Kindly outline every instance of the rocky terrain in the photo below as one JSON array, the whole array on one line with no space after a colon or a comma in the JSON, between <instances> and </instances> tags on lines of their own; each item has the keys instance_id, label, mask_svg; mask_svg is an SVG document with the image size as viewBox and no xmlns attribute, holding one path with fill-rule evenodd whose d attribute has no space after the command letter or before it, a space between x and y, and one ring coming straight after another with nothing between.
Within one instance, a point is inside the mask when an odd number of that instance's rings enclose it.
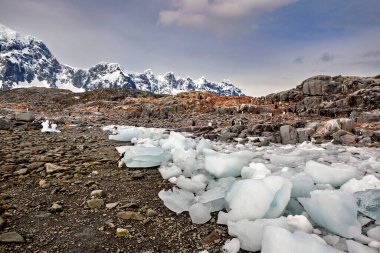
<instances>
[{"instance_id":1,"label":"rocky terrain","mask_svg":"<svg viewBox=\"0 0 380 253\"><path fill-rule=\"evenodd\" d=\"M380 77L369 78L317 76L306 80L294 89L258 98L244 96L238 97L226 97L203 92L181 93L175 96L162 95L131 89L103 89L80 93L74 93L67 90L42 88L17 89L0 91L0 235L0 252L196 252L207 249L211 252L219 252L227 236L226 227L216 225L216 216L208 223L201 226L193 224L187 215L176 215L167 209L157 195L160 189L171 187L170 183L163 180L157 170L151 169L138 170L117 168L118 155L113 148L121 144L108 140L107 133L101 131L100 126L112 124L158 127L184 132L214 140L241 143L250 141L261 147L273 143L293 144L305 141L320 143L332 141L337 144L380 148ZM61 133L41 133L41 122L48 119L56 123Z\"/></svg>"}]
</instances>

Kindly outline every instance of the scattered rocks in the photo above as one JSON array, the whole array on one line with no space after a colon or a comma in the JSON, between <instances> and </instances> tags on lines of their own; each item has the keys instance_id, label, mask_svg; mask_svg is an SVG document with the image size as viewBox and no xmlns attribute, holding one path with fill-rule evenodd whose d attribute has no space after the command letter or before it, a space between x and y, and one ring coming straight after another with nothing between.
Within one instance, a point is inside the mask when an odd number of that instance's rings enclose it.
<instances>
[{"instance_id":1,"label":"scattered rocks","mask_svg":"<svg viewBox=\"0 0 380 253\"><path fill-rule=\"evenodd\" d=\"M145 218L142 214L138 212L126 211L121 211L123 212L118 212L116 216L121 219L128 220L132 220L143 221Z\"/></svg>"},{"instance_id":2,"label":"scattered rocks","mask_svg":"<svg viewBox=\"0 0 380 253\"><path fill-rule=\"evenodd\" d=\"M92 200L88 200L87 203L88 207L92 209L99 209L103 207L104 205L104 200L102 199L90 199Z\"/></svg>"},{"instance_id":3,"label":"scattered rocks","mask_svg":"<svg viewBox=\"0 0 380 253\"><path fill-rule=\"evenodd\" d=\"M21 243L25 242L25 240L21 235L16 232L6 232L8 233L4 233L0 234L0 242L9 243Z\"/></svg>"}]
</instances>

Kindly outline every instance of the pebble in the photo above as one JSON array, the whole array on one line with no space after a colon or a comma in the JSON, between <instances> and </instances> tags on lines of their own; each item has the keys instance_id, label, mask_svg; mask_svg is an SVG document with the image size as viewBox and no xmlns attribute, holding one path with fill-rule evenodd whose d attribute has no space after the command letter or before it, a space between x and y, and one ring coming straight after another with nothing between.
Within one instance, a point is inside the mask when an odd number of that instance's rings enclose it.
<instances>
[{"instance_id":1,"label":"pebble","mask_svg":"<svg viewBox=\"0 0 380 253\"><path fill-rule=\"evenodd\" d=\"M67 170L68 168L61 166L50 163L46 163L45 165L46 171L46 173L50 174L58 172L61 172Z\"/></svg>"},{"instance_id":2,"label":"pebble","mask_svg":"<svg viewBox=\"0 0 380 253\"><path fill-rule=\"evenodd\" d=\"M63 207L59 204L55 203L49 208L49 212L50 211L53 213L61 212L63 209Z\"/></svg>"},{"instance_id":3,"label":"pebble","mask_svg":"<svg viewBox=\"0 0 380 253\"><path fill-rule=\"evenodd\" d=\"M148 217L152 217L157 216L157 212L155 210L151 209L147 209L146 214Z\"/></svg>"},{"instance_id":4,"label":"pebble","mask_svg":"<svg viewBox=\"0 0 380 253\"><path fill-rule=\"evenodd\" d=\"M120 202L117 202L113 203L107 203L106 206L107 209L112 209L116 207L119 203Z\"/></svg>"},{"instance_id":5,"label":"pebble","mask_svg":"<svg viewBox=\"0 0 380 253\"><path fill-rule=\"evenodd\" d=\"M14 174L19 175L25 175L28 171L28 169L26 168L22 168L24 169L20 169L14 172Z\"/></svg>"},{"instance_id":6,"label":"pebble","mask_svg":"<svg viewBox=\"0 0 380 253\"><path fill-rule=\"evenodd\" d=\"M131 238L131 234L130 234L129 230L122 228L117 228L116 231L116 237L125 238Z\"/></svg>"},{"instance_id":7,"label":"pebble","mask_svg":"<svg viewBox=\"0 0 380 253\"><path fill-rule=\"evenodd\" d=\"M90 196L95 198L96 197L100 198L105 196L105 192L102 190L93 190L90 195Z\"/></svg>"},{"instance_id":8,"label":"pebble","mask_svg":"<svg viewBox=\"0 0 380 253\"><path fill-rule=\"evenodd\" d=\"M96 208L99 209L104 205L104 201L101 199L90 199L92 200L88 200L87 203L88 207L92 208L92 209Z\"/></svg>"},{"instance_id":9,"label":"pebble","mask_svg":"<svg viewBox=\"0 0 380 253\"><path fill-rule=\"evenodd\" d=\"M133 220L142 221L144 220L144 216L141 213L137 212L128 211L124 211L122 212L118 212L116 216L121 219L128 220Z\"/></svg>"},{"instance_id":10,"label":"pebble","mask_svg":"<svg viewBox=\"0 0 380 253\"><path fill-rule=\"evenodd\" d=\"M6 233L0 234L0 242L11 243L20 243L25 242L24 238L19 234L16 232L8 232Z\"/></svg>"},{"instance_id":11,"label":"pebble","mask_svg":"<svg viewBox=\"0 0 380 253\"><path fill-rule=\"evenodd\" d=\"M38 183L41 188L43 188L47 187L47 181L42 179L41 180L40 179Z\"/></svg>"}]
</instances>

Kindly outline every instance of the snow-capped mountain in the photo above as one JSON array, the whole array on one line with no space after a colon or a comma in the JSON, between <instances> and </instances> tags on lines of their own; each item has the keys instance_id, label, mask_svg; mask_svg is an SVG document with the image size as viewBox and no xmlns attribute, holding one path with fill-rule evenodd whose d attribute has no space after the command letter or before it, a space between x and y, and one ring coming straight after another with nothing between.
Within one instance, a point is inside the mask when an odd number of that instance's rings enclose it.
<instances>
[{"instance_id":1,"label":"snow-capped mountain","mask_svg":"<svg viewBox=\"0 0 380 253\"><path fill-rule=\"evenodd\" d=\"M102 62L88 69L81 69L62 64L55 58L44 43L31 36L18 33L5 26L0 24L0 90L24 87L38 86L56 88L68 89L77 92L105 88L128 88L144 90L160 94L176 94L183 91L205 91L221 95L234 96L241 96L245 94L238 88L228 81L224 81L220 83L209 82L204 77L194 80L189 77L185 78L177 78L171 71L163 75L154 75L151 69L147 70L143 73L129 73L121 68L119 64Z\"/></svg>"}]
</instances>

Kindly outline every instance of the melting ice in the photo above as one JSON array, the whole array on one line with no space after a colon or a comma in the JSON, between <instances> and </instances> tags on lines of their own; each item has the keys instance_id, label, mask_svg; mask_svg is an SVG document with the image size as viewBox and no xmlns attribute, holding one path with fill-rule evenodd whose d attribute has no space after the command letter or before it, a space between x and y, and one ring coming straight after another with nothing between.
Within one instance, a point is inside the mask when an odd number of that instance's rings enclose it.
<instances>
[{"instance_id":1,"label":"melting ice","mask_svg":"<svg viewBox=\"0 0 380 253\"><path fill-rule=\"evenodd\" d=\"M257 147L253 143L239 144L216 142L193 138L174 132L166 134L164 129L159 129L118 126L107 126L102 129L112 132L109 139L131 143L135 146L124 146L116 148L121 153L125 153L123 160L128 167L152 167L159 166L158 170L164 180L169 180L174 188L161 190L158 195L166 207L177 214L187 213L192 222L198 224L208 223L212 216L217 217L217 223L228 225L228 233L233 239L225 242L222 250L229 252L238 252L239 248L250 251L273 252L310 252L378 252L380 247L380 236L375 233L380 230L380 149L337 146L330 143L319 145L308 143L293 145L282 145L272 144L266 147Z\"/></svg>"}]
</instances>

